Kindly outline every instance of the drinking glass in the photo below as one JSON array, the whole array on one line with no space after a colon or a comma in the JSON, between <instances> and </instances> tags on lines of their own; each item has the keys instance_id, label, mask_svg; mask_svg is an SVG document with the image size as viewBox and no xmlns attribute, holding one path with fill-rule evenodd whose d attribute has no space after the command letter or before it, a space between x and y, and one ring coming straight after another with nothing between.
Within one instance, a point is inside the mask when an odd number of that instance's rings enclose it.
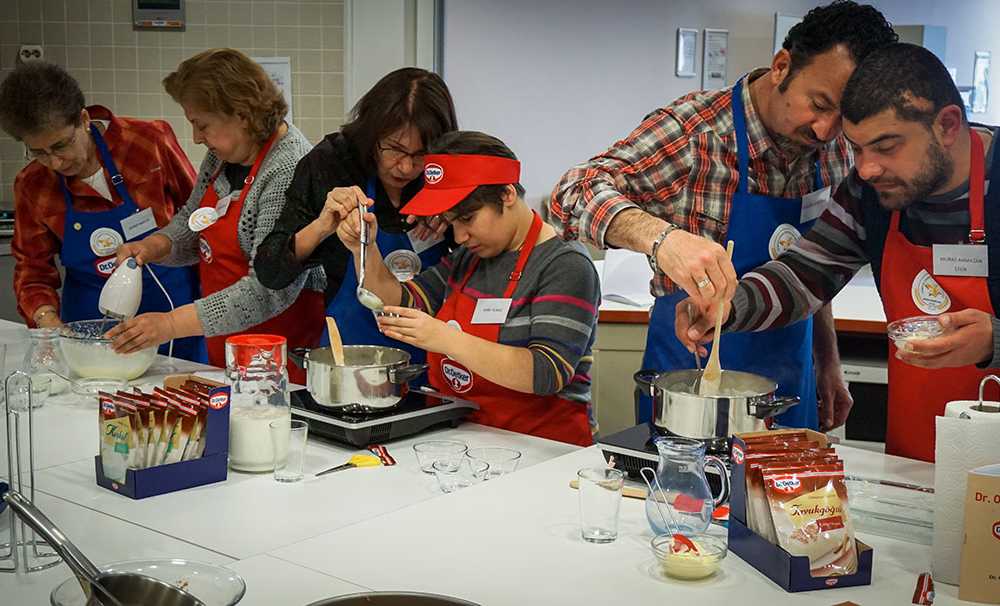
<instances>
[{"instance_id":1,"label":"drinking glass","mask_svg":"<svg viewBox=\"0 0 1000 606\"><path fill-rule=\"evenodd\" d=\"M616 540L618 533L618 519L624 481L624 474L621 470L610 468L585 468L578 471L579 485L579 504L581 523L581 535L584 541L595 543L609 543Z\"/></svg>"},{"instance_id":2,"label":"drinking glass","mask_svg":"<svg viewBox=\"0 0 1000 606\"><path fill-rule=\"evenodd\" d=\"M488 477L489 464L483 461L466 458L460 458L457 464L452 464L448 461L442 460L435 461L432 465L432 469L437 478L440 489L445 493L450 493L483 481Z\"/></svg>"},{"instance_id":3,"label":"drinking glass","mask_svg":"<svg viewBox=\"0 0 1000 606\"><path fill-rule=\"evenodd\" d=\"M308 425L305 421L280 419L270 422L270 428L274 460L273 464L275 481L288 483L303 480L304 455L308 432Z\"/></svg>"}]
</instances>

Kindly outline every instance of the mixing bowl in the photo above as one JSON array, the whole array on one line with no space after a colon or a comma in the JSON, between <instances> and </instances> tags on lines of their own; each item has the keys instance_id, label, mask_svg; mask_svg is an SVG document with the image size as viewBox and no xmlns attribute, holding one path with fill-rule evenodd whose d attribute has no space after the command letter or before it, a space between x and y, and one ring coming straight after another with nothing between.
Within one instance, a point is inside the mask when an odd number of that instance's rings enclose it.
<instances>
[{"instance_id":1,"label":"mixing bowl","mask_svg":"<svg viewBox=\"0 0 1000 606\"><path fill-rule=\"evenodd\" d=\"M67 322L60 331L60 347L68 367L76 376L87 379L92 378L131 380L144 374L154 361L157 350L155 346L129 354L119 354L113 350L111 341L102 335L119 323L114 320L97 319Z\"/></svg>"},{"instance_id":2,"label":"mixing bowl","mask_svg":"<svg viewBox=\"0 0 1000 606\"><path fill-rule=\"evenodd\" d=\"M651 546L664 574L674 578L686 580L696 580L715 575L727 553L727 541L722 537L706 534L694 534L686 535L686 541L678 538L678 535L662 534L652 538ZM696 547L692 551L687 546L692 544Z\"/></svg>"}]
</instances>

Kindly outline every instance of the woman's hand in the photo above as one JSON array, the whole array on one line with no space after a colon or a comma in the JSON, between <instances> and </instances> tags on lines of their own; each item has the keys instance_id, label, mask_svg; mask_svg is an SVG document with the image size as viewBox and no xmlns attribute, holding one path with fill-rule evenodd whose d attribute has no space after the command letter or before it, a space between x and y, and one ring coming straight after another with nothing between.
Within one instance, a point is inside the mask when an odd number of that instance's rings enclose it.
<instances>
[{"instance_id":1,"label":"woman's hand","mask_svg":"<svg viewBox=\"0 0 1000 606\"><path fill-rule=\"evenodd\" d=\"M40 328L55 328L63 325L58 312L54 306L50 305L42 305L35 312L33 318L36 326Z\"/></svg>"},{"instance_id":2,"label":"woman's hand","mask_svg":"<svg viewBox=\"0 0 1000 606\"><path fill-rule=\"evenodd\" d=\"M454 344L457 332L445 323L419 310L406 307L388 306L384 308L385 315L377 316L377 322L382 333L388 337L420 348L430 352L446 354L449 346Z\"/></svg>"},{"instance_id":3,"label":"woman's hand","mask_svg":"<svg viewBox=\"0 0 1000 606\"><path fill-rule=\"evenodd\" d=\"M115 352L121 354L133 353L151 347L157 346L176 338L175 324L170 313L151 312L136 316L117 325L106 334L107 338L112 339L112 344Z\"/></svg>"},{"instance_id":4,"label":"woman's hand","mask_svg":"<svg viewBox=\"0 0 1000 606\"><path fill-rule=\"evenodd\" d=\"M374 202L368 199L362 190L357 186L333 188L328 194L322 210L314 222L319 230L326 236L336 233L340 223L360 205L367 207L371 206Z\"/></svg>"},{"instance_id":5,"label":"woman's hand","mask_svg":"<svg viewBox=\"0 0 1000 606\"><path fill-rule=\"evenodd\" d=\"M418 240L439 239L443 236L448 227L448 222L444 220L442 216L421 217L410 215L406 219L407 223L412 224L419 222L409 233Z\"/></svg>"},{"instance_id":6,"label":"woman's hand","mask_svg":"<svg viewBox=\"0 0 1000 606\"><path fill-rule=\"evenodd\" d=\"M358 213L355 209L353 212L349 212L339 223L337 227L337 234L339 238L348 249L355 255L359 254L361 243L360 244L361 233L360 222ZM368 225L369 237L369 246L374 245L377 232L377 223L375 215L370 212L365 212L364 219Z\"/></svg>"},{"instance_id":7,"label":"woman's hand","mask_svg":"<svg viewBox=\"0 0 1000 606\"><path fill-rule=\"evenodd\" d=\"M171 240L161 234L154 234L142 240L122 244L116 252L116 267L129 258L134 258L139 265L158 262L167 256L172 248Z\"/></svg>"}]
</instances>

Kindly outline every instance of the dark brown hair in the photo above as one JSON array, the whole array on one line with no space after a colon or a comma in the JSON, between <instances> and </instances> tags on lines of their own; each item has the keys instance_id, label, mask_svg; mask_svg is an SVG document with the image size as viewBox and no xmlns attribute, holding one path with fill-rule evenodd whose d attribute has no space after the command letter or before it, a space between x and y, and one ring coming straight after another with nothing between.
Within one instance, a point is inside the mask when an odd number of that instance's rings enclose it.
<instances>
[{"instance_id":1,"label":"dark brown hair","mask_svg":"<svg viewBox=\"0 0 1000 606\"><path fill-rule=\"evenodd\" d=\"M360 99L351 111L349 122L342 127L341 131L354 148L357 158L368 175L376 173L377 144L387 136L410 125L417 129L425 146L441 135L457 129L457 121L453 102L447 86L439 75L419 68L408 67L393 71L382 78Z\"/></svg>"},{"instance_id":2,"label":"dark brown hair","mask_svg":"<svg viewBox=\"0 0 1000 606\"><path fill-rule=\"evenodd\" d=\"M268 76L261 66L240 51L226 48L206 50L182 62L178 68L163 80L165 91L178 103L189 103L204 111L247 119L249 134L258 142L266 141L280 125L287 114L288 108L281 92Z\"/></svg>"},{"instance_id":3,"label":"dark brown hair","mask_svg":"<svg viewBox=\"0 0 1000 606\"><path fill-rule=\"evenodd\" d=\"M433 141L428 148L428 154L482 155L499 157L517 160L516 155L500 139L478 131L456 131L445 134ZM493 206L499 213L503 212L503 196L508 187L513 186L517 195L523 198L525 191L520 183L480 185L467 196L447 212L449 217L461 217L470 215L486 205Z\"/></svg>"},{"instance_id":4,"label":"dark brown hair","mask_svg":"<svg viewBox=\"0 0 1000 606\"><path fill-rule=\"evenodd\" d=\"M77 127L81 121L81 113L85 106L84 96L77 81L62 68L55 64L38 61L31 61L18 66L0 84L0 128L16 139L21 141L24 136L32 135L51 128L61 128L71 124Z\"/></svg>"}]
</instances>

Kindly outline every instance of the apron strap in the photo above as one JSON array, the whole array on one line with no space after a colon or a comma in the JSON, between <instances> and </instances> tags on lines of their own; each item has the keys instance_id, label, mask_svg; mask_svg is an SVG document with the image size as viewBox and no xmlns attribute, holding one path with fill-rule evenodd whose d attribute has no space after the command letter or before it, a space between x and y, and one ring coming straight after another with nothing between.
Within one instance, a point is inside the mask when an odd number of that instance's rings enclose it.
<instances>
[{"instance_id":1,"label":"apron strap","mask_svg":"<svg viewBox=\"0 0 1000 606\"><path fill-rule=\"evenodd\" d=\"M748 144L746 127L745 110L742 95L744 80L740 80L732 89L732 98L731 102L737 146L739 179L737 193L743 194L748 193L748 178L747 178L749 162Z\"/></svg>"},{"instance_id":2,"label":"apron strap","mask_svg":"<svg viewBox=\"0 0 1000 606\"><path fill-rule=\"evenodd\" d=\"M509 275L508 282L502 298L510 298L512 295L523 273L523 270L535 246L542 227L542 221L540 216L533 210L533 217L532 224L524 242L514 269ZM457 292L462 292L473 274L474 274L479 264L480 259L476 256L470 264L470 266L462 280L458 286Z\"/></svg>"},{"instance_id":3,"label":"apron strap","mask_svg":"<svg viewBox=\"0 0 1000 606\"><path fill-rule=\"evenodd\" d=\"M986 241L986 233L984 229L984 220L985 154L982 140L974 130L970 129L971 157L969 184L969 201L970 223L969 242L976 244L980 244Z\"/></svg>"},{"instance_id":4,"label":"apron strap","mask_svg":"<svg viewBox=\"0 0 1000 606\"><path fill-rule=\"evenodd\" d=\"M122 200L129 204L135 205L125 184L124 179L114 162L109 150L103 137L95 124L91 121L90 128L92 137L95 142L101 163L111 176L111 183Z\"/></svg>"}]
</instances>

